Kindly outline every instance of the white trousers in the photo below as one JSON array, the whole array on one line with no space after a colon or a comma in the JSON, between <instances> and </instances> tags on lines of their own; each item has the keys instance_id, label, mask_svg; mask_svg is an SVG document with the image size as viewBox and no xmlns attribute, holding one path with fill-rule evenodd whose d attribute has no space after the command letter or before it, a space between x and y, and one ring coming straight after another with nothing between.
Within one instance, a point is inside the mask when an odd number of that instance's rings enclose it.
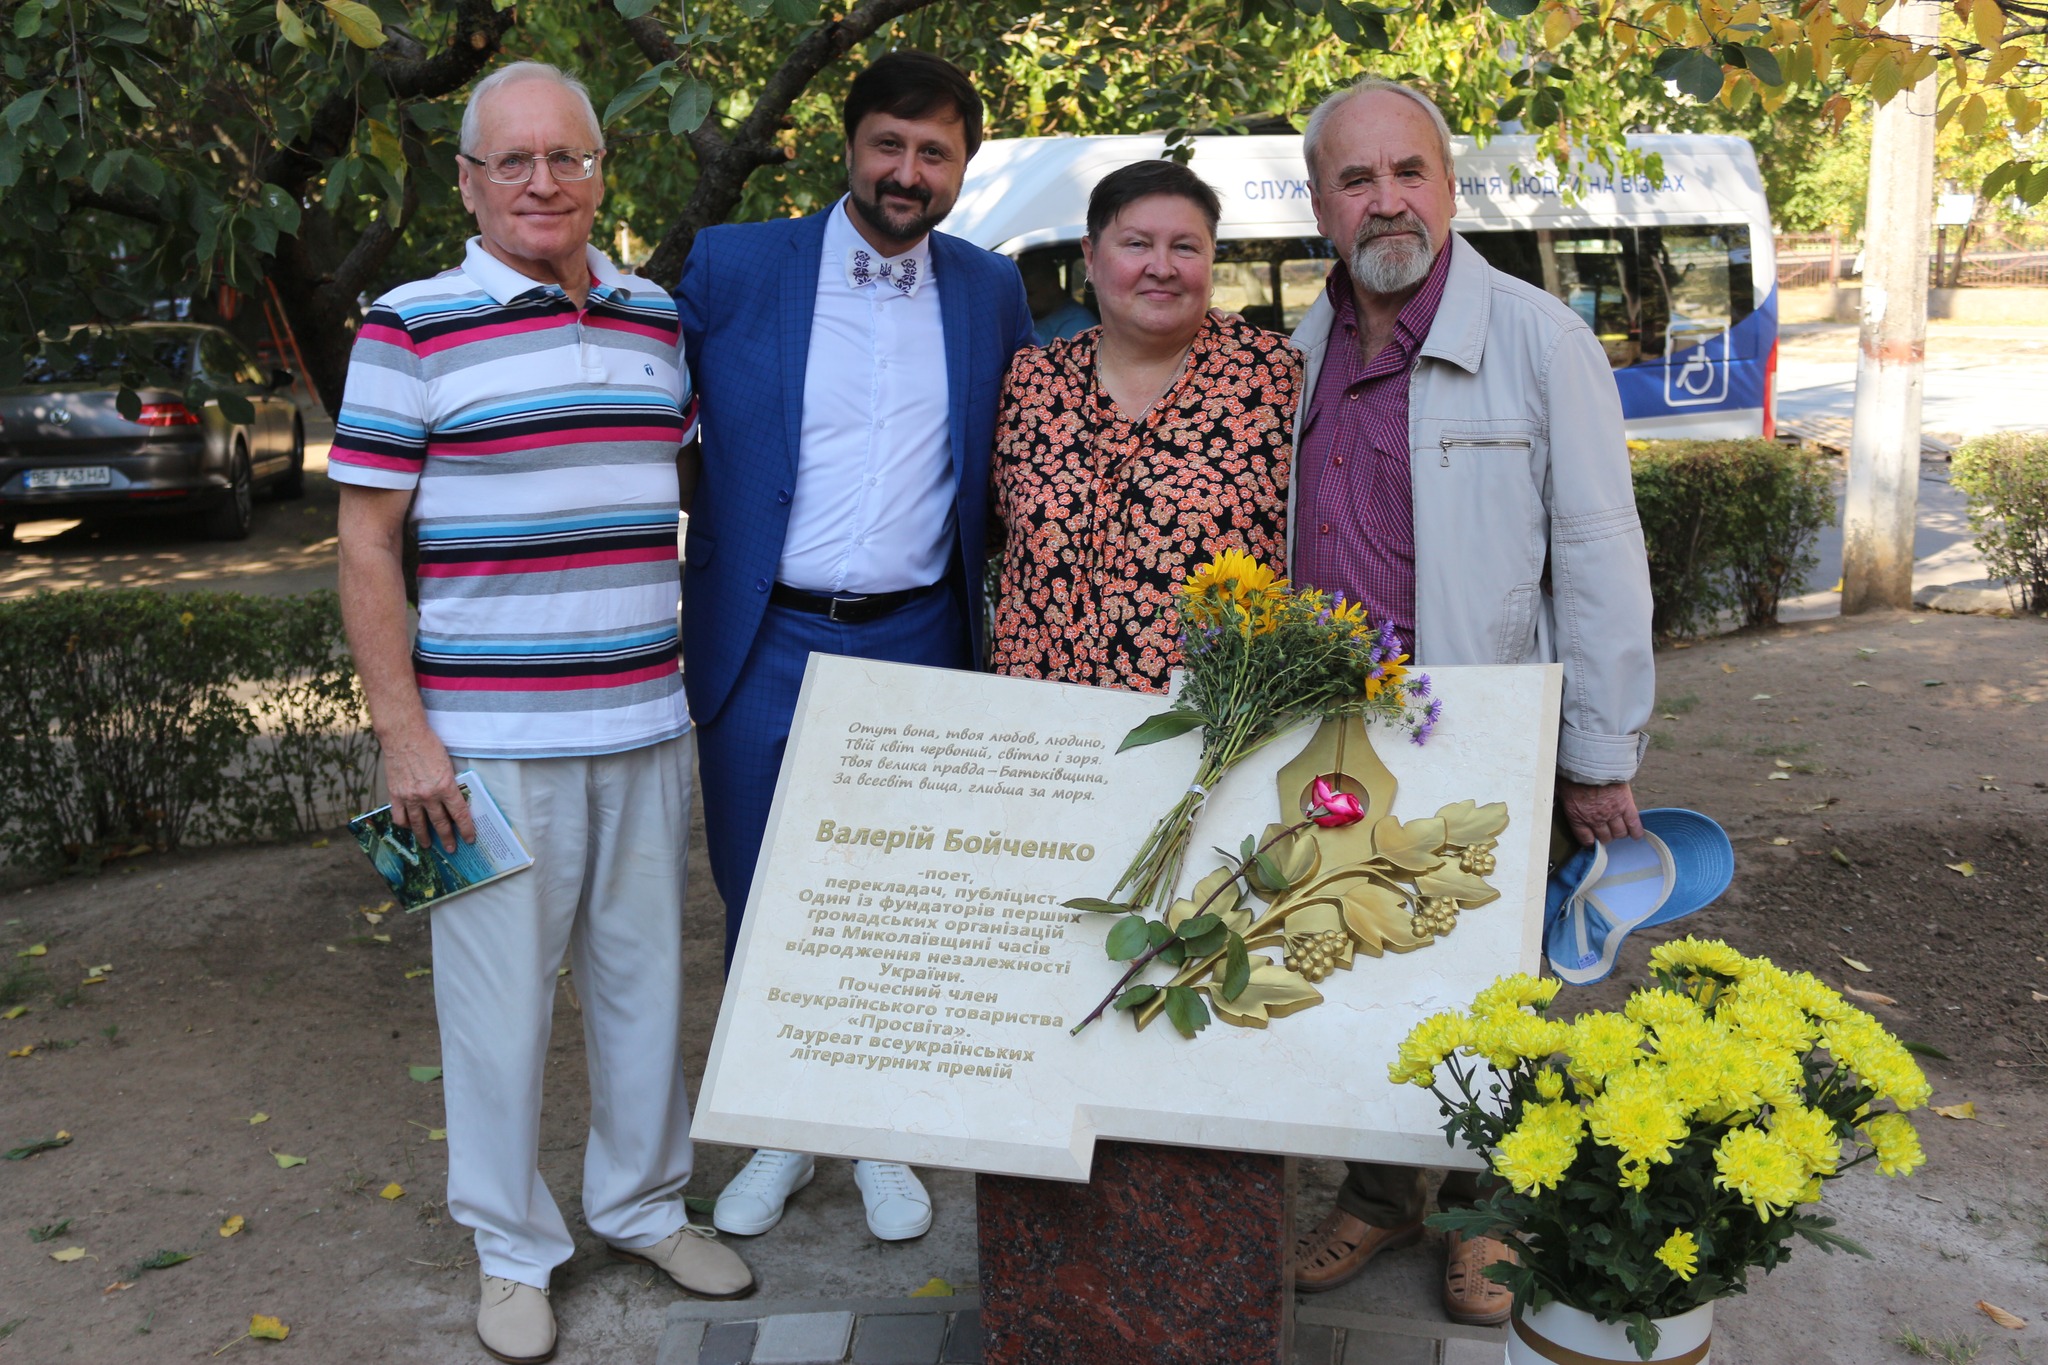
<instances>
[{"instance_id":1,"label":"white trousers","mask_svg":"<svg viewBox=\"0 0 2048 1365\"><path fill-rule=\"evenodd\" d=\"M455 759L457 768L475 768L535 860L533 867L431 909L435 998L441 1038L449 1165L448 1208L454 1220L473 1229L482 1272L545 1288L552 1268L570 1259L575 1243L538 1170L539 1123L558 968L568 951L582 1013L592 1110L583 1171L583 1210L589 1229L609 1243L634 1249L662 1241L687 1221L678 1193L691 1173L690 1115L681 1059L682 937L694 735L614 755L538 760Z\"/></svg>"}]
</instances>

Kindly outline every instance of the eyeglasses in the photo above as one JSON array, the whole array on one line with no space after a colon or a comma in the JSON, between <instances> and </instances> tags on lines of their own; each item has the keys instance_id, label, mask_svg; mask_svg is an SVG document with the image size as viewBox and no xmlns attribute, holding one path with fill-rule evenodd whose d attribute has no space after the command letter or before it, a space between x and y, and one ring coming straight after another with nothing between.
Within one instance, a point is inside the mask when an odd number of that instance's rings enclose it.
<instances>
[{"instance_id":1,"label":"eyeglasses","mask_svg":"<svg viewBox=\"0 0 2048 1365\"><path fill-rule=\"evenodd\" d=\"M489 180L497 184L525 184L531 179L535 163L543 158L527 152L499 152L481 158L460 152L461 158L483 168ZM548 152L545 158L551 178L559 183L587 180L594 174L601 152L560 149Z\"/></svg>"}]
</instances>

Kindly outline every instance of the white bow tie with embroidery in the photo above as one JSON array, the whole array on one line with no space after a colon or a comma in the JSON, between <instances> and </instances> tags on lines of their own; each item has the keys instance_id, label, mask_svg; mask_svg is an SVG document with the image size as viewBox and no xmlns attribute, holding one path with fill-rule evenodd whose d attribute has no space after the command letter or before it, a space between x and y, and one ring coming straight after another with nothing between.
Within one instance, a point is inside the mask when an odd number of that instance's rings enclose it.
<instances>
[{"instance_id":1,"label":"white bow tie with embroidery","mask_svg":"<svg viewBox=\"0 0 2048 1365\"><path fill-rule=\"evenodd\" d=\"M845 272L848 286L856 289L872 284L897 291L904 297L913 297L923 280L925 274L916 256L907 255L891 259L880 259L869 249L863 247L850 250L845 255Z\"/></svg>"}]
</instances>

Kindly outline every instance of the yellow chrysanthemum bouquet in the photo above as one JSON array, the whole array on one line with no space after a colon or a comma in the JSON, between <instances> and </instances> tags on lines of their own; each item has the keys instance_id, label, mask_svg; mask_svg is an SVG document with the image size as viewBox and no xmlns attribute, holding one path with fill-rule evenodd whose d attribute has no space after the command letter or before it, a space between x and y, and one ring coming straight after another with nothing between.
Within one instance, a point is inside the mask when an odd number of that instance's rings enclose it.
<instances>
[{"instance_id":1,"label":"yellow chrysanthemum bouquet","mask_svg":"<svg viewBox=\"0 0 2048 1365\"><path fill-rule=\"evenodd\" d=\"M1234 550L1221 553L1186 577L1175 592L1184 675L1172 707L1135 727L1119 746L1119 752L1202 728L1204 749L1190 788L1154 829L1111 894L1115 907L1162 912L1172 899L1196 816L1208 792L1231 767L1301 720L1357 715L1399 726L1418 744L1425 741L1441 715L1441 701L1429 698L1429 679L1407 669L1408 657L1393 633L1370 624L1362 607L1311 589L1295 589L1253 556Z\"/></svg>"},{"instance_id":2,"label":"yellow chrysanthemum bouquet","mask_svg":"<svg viewBox=\"0 0 2048 1365\"><path fill-rule=\"evenodd\" d=\"M1389 1077L1432 1089L1442 1102L1447 1137L1484 1156L1501 1183L1481 1206L1435 1215L1434 1226L1503 1237L1518 1249L1521 1263L1489 1272L1515 1291L1518 1314L1556 1301L1626 1329L1645 1360L1656 1347L1655 1319L1671 1318L1744 1288L1750 1268L1770 1270L1789 1256L1791 1237L1867 1255L1814 1209L1826 1182L1867 1160L1889 1177L1909 1174L1925 1160L1907 1112L1928 1102L1929 1084L1904 1044L1818 979L1740 954L1723 943L1686 938L1652 951L1655 984L1633 994L1622 1011L1584 1013L1568 1024L1546 1017L1560 984L1517 974L1481 991L1469 1013L1444 1012L1424 1020L1405 1038Z\"/></svg>"}]
</instances>

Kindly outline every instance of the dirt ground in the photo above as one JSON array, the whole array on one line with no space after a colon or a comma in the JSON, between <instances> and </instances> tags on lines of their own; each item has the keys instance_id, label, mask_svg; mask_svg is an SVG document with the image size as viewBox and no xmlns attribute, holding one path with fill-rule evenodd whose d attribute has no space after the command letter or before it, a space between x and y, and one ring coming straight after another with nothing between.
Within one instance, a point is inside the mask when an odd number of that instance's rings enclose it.
<instances>
[{"instance_id":1,"label":"dirt ground","mask_svg":"<svg viewBox=\"0 0 2048 1365\"><path fill-rule=\"evenodd\" d=\"M144 857L0 898L0 1011L28 1007L0 1029L0 1059L0 1148L69 1132L70 1145L0 1165L0 1363L193 1361L261 1352L312 1362L483 1360L471 1334L476 1269L465 1232L445 1217L439 1085L408 1070L438 1063L426 924L399 914L371 924L381 885L344 837L311 844ZM1895 1003L1870 1006L1901 1035L1946 1054L1927 1061L1938 1105L1974 1104L1975 1119L1921 1118L1930 1168L1903 1184L1857 1174L1830 1193L1846 1232L1872 1248L1875 1262L1805 1251L1720 1314L1715 1359L1723 1365L1905 1361L1907 1332L1987 1363L2048 1359L2048 738L2048 623L1920 614L1813 623L1660 653L1660 716L1637 792L1644 805L1686 805L1719 818L1736 841L1739 879L1724 900L1684 925ZM933 1275L973 1282L971 1181L941 1173L931 1180L941 1224L922 1242L884 1248L866 1238L842 1163L832 1163L778 1231L742 1246L774 1296L904 1295ZM650 1361L673 1290L641 1268L610 1264L584 1231L581 1250L554 1289L565 1362ZM542 1165L572 1222L586 1098L573 978L559 997ZM716 1016L718 908L698 835L693 857L688 998L693 1084ZM1401 1317L1433 1314L1433 1249L1396 1253L1332 1300ZM1612 1004L1643 967L1649 944L1632 940L1615 983L1571 995L1573 1007ZM702 1146L692 1194L712 1195L744 1154ZM1303 1218L1317 1218L1340 1167L1304 1162ZM291 1326L285 1343L238 1340L256 1312ZM2019 1332L1996 1327L1973 1306L1980 1297L2028 1319ZM191 1255L189 1262L142 1270L160 1251Z\"/></svg>"}]
</instances>

